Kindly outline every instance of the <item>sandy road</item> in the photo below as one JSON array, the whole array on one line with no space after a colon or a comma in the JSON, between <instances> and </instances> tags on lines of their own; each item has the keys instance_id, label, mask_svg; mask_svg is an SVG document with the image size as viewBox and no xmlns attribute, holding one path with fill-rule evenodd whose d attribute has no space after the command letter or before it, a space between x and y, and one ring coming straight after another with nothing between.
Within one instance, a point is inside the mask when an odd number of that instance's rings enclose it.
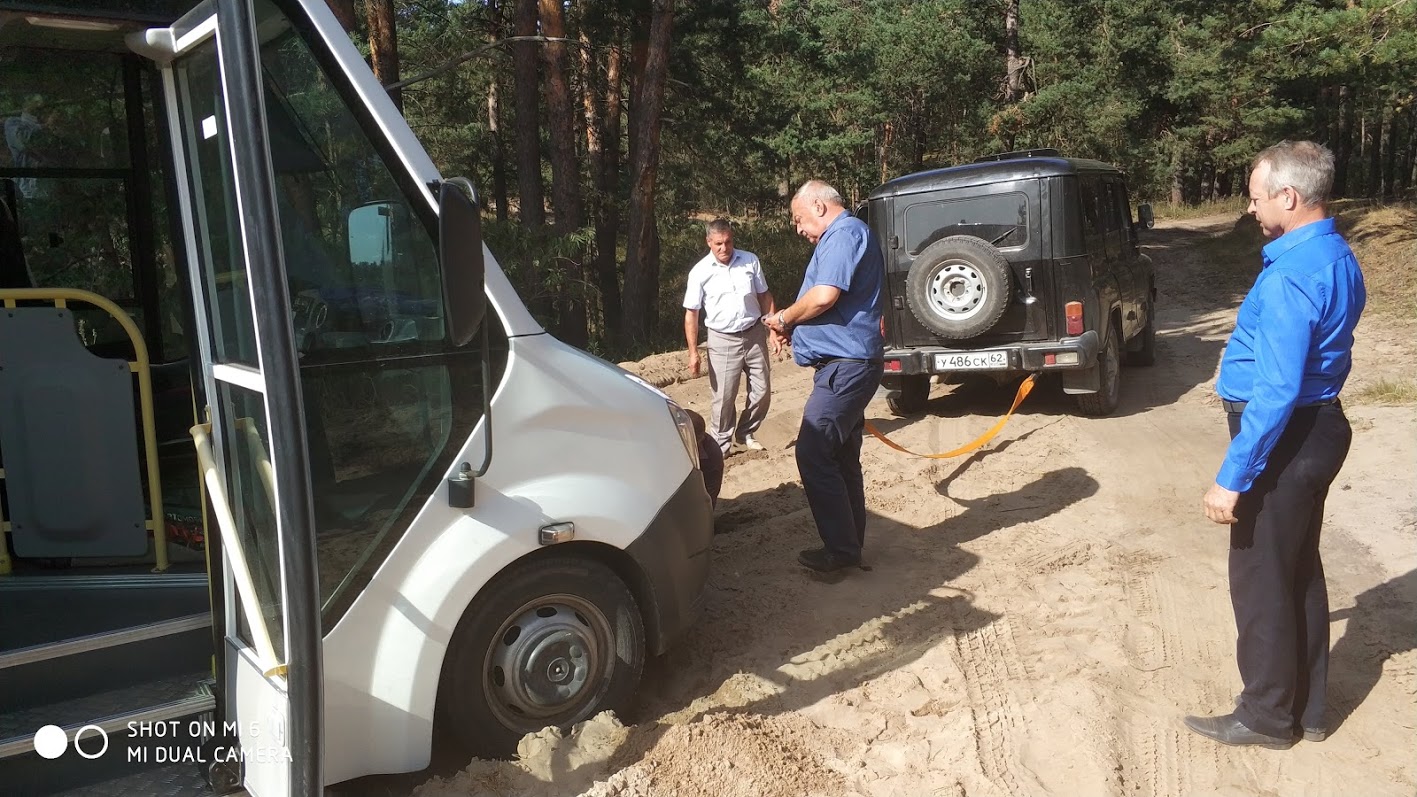
<instances>
[{"instance_id":1,"label":"sandy road","mask_svg":"<svg viewBox=\"0 0 1417 797\"><path fill-rule=\"evenodd\" d=\"M1240 297L1211 297L1191 244L1229 228L1229 218L1163 226L1146 238L1160 278L1159 364L1123 372L1122 408L1108 419L1081 418L1056 385L1042 384L995 443L964 460L933 461L904 457L869 439L863 456L868 496L867 571L831 585L809 578L795 562L796 551L816 544L790 447L811 380L788 361L775 364L773 413L758 437L769 449L730 456L720 505L711 601L690 638L646 673L642 709L626 729L603 717L566 740L549 733L525 740L521 764L476 763L455 779L427 784L420 794L663 795L1065 795L1320 794L1412 795L1417 785L1417 556L1417 422L1411 409L1351 405L1354 447L1328 501L1324 553L1333 610L1330 739L1284 751L1222 748L1183 729L1183 713L1225 711L1238 688L1226 578L1226 532L1203 518L1198 503L1223 454L1227 436L1212 379ZM915 450L945 450L982 432L1009 405L1012 390L936 387L924 418L892 419L879 399L867 411L895 440ZM1364 320L1351 388L1404 368L1392 353L1412 354L1413 328ZM670 394L703 413L709 398L704 379L668 387ZM642 372L681 368L678 354L643 362Z\"/></svg>"}]
</instances>

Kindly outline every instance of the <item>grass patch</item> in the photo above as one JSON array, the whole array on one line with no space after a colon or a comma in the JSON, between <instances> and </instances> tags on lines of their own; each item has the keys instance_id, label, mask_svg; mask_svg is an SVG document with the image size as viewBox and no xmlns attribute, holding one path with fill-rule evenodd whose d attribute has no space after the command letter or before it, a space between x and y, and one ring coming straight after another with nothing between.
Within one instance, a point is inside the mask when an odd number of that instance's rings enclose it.
<instances>
[{"instance_id":1,"label":"grass patch","mask_svg":"<svg viewBox=\"0 0 1417 797\"><path fill-rule=\"evenodd\" d=\"M1196 204L1175 204L1169 202L1153 203L1153 214L1156 219L1183 220L1212 216L1243 213L1246 209L1247 200L1239 196L1215 200L1210 200Z\"/></svg>"},{"instance_id":2,"label":"grass patch","mask_svg":"<svg viewBox=\"0 0 1417 797\"><path fill-rule=\"evenodd\" d=\"M1201 241L1195 247L1194 258L1200 283L1204 285L1204 293L1214 297L1227 296L1237 299L1245 294L1253 285L1262 265L1262 248L1268 242L1254 220L1247 215L1235 220L1230 230L1221 235Z\"/></svg>"},{"instance_id":3,"label":"grass patch","mask_svg":"<svg viewBox=\"0 0 1417 797\"><path fill-rule=\"evenodd\" d=\"M1368 295L1367 313L1411 319L1417 317L1417 271L1412 267L1417 261L1417 210L1411 203L1383 204L1360 200L1343 200L1333 204L1331 209L1342 232L1352 248L1363 272ZM1268 242L1252 217L1243 216L1228 232L1197 245L1198 263L1207 283L1214 291L1242 295L1250 289L1261 267L1263 246Z\"/></svg>"},{"instance_id":4,"label":"grass patch","mask_svg":"<svg viewBox=\"0 0 1417 797\"><path fill-rule=\"evenodd\" d=\"M1395 406L1400 405L1412 405L1417 404L1417 382L1409 379L1391 379L1383 378L1374 383L1363 388L1357 394L1357 399L1363 403Z\"/></svg>"},{"instance_id":5,"label":"grass patch","mask_svg":"<svg viewBox=\"0 0 1417 797\"><path fill-rule=\"evenodd\" d=\"M1417 318L1417 273L1413 270L1417 261L1417 208L1410 203L1389 204L1353 203L1352 207L1338 206L1339 227L1351 245L1362 269L1368 294L1367 312L1407 319Z\"/></svg>"}]
</instances>

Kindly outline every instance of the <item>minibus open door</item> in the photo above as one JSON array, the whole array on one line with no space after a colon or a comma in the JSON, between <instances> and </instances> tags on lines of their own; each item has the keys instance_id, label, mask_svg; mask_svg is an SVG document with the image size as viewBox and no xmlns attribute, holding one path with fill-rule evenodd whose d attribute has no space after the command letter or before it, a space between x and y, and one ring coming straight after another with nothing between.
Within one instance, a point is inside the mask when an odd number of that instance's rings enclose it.
<instances>
[{"instance_id":1,"label":"minibus open door","mask_svg":"<svg viewBox=\"0 0 1417 797\"><path fill-rule=\"evenodd\" d=\"M274 191L255 12L249 0L206 1L169 28L146 30L129 44L161 65L178 176L180 208L196 310L201 368L207 398L206 421L191 430L222 551L225 617L217 619L223 633L222 735L212 750L212 771L228 780L214 785L244 788L255 797L319 794L323 787L321 733L321 636L310 489L299 373Z\"/></svg>"}]
</instances>

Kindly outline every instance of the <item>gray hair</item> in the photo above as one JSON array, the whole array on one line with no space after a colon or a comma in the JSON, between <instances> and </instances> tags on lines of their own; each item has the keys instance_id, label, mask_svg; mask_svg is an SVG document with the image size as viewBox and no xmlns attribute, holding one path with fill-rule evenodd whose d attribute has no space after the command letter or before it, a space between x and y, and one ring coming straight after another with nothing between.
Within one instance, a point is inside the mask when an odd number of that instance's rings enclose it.
<instances>
[{"instance_id":1,"label":"gray hair","mask_svg":"<svg viewBox=\"0 0 1417 797\"><path fill-rule=\"evenodd\" d=\"M794 195L793 200L819 201L825 204L833 204L844 207L845 201L839 192L832 186L821 180L812 179L805 182Z\"/></svg>"},{"instance_id":2,"label":"gray hair","mask_svg":"<svg viewBox=\"0 0 1417 797\"><path fill-rule=\"evenodd\" d=\"M1270 169L1264 188L1272 196L1287 187L1291 187L1299 194L1305 206L1323 205L1328 201L1334 177L1334 155L1328 148L1311 141L1290 142L1286 140L1265 149L1256 156L1252 163L1252 169L1258 168L1261 163L1269 163Z\"/></svg>"},{"instance_id":3,"label":"gray hair","mask_svg":"<svg viewBox=\"0 0 1417 797\"><path fill-rule=\"evenodd\" d=\"M727 219L722 217L718 217L710 221L705 224L705 233L707 237L716 234L726 234L731 235L733 231L732 223Z\"/></svg>"}]
</instances>

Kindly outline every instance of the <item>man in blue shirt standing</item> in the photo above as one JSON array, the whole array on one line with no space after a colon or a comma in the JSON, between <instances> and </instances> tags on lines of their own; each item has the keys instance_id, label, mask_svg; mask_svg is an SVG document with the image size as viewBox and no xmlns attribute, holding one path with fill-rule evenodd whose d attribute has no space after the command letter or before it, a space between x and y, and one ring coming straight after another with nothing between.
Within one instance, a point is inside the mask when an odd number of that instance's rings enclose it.
<instances>
[{"instance_id":1,"label":"man in blue shirt standing","mask_svg":"<svg viewBox=\"0 0 1417 797\"><path fill-rule=\"evenodd\" d=\"M1353 333L1367 298L1358 262L1325 210L1335 164L1330 150L1312 142L1282 142L1263 151L1254 159L1249 185L1249 210L1271 241L1263 249L1263 269L1239 310L1236 327L1224 354L1216 387L1226 409L1232 441L1214 483L1202 499L1207 518L1230 527L1229 582L1238 635L1237 658L1244 687L1231 714L1185 718L1191 730L1226 744L1288 748L1300 733L1311 742L1323 740L1329 641L1329 606L1319 544L1326 494L1347 456L1352 434L1338 397L1352 366Z\"/></svg>"},{"instance_id":2,"label":"man in blue shirt standing","mask_svg":"<svg viewBox=\"0 0 1417 797\"><path fill-rule=\"evenodd\" d=\"M867 519L860 457L865 409L881 382L884 343L881 331L881 298L884 263L880 245L868 226L848 212L838 191L820 180L805 182L791 202L792 222L798 233L816 245L795 303L763 319L777 337L790 334L795 363L815 368L814 387L806 403L796 445L796 458L803 487L824 547L800 552L799 563L823 574L860 564Z\"/></svg>"}]
</instances>

